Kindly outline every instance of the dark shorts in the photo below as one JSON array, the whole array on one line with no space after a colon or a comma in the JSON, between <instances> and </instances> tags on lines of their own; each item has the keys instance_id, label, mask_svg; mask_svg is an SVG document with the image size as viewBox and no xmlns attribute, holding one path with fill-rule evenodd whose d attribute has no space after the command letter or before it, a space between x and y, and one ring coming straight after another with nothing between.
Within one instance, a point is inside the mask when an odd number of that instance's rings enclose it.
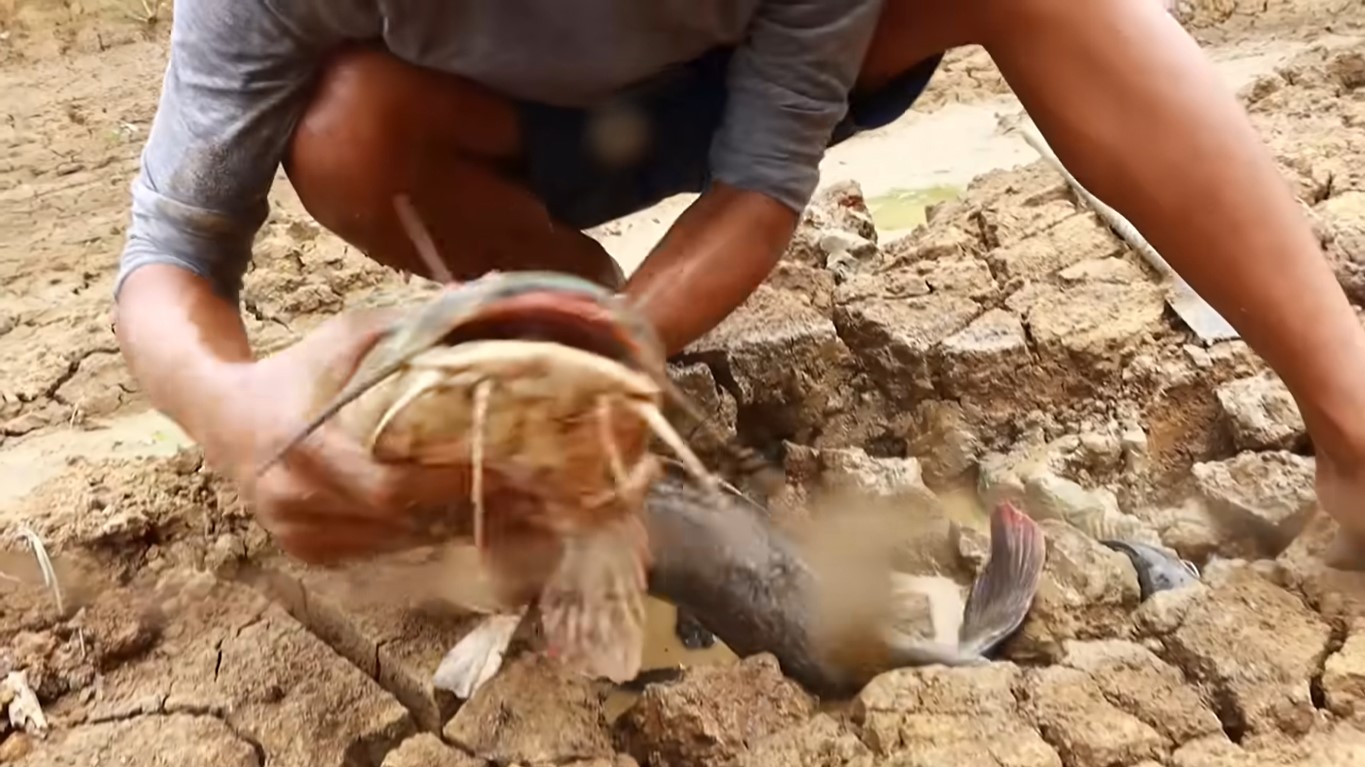
<instances>
[{"instance_id":1,"label":"dark shorts","mask_svg":"<svg viewBox=\"0 0 1365 767\"><path fill-rule=\"evenodd\" d=\"M646 119L650 140L641 157L626 167L614 167L599 160L589 143L589 111L527 102L519 103L524 145L524 170L529 184L556 220L580 229L590 228L648 207L669 196L686 192L699 193L709 185L708 155L712 137L719 124L727 96L725 81L729 50L718 50L617 95L618 100ZM830 143L831 147L856 134L891 123L907 111L924 90L942 58L937 55L900 76L879 91L853 97L845 119L836 127Z\"/></svg>"}]
</instances>

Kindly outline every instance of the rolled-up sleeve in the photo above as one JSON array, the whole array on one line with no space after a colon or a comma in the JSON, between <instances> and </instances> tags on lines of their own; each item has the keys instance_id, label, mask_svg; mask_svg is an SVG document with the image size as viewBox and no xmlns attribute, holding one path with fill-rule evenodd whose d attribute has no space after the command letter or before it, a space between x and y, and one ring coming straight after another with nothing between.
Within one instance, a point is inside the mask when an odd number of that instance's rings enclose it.
<instances>
[{"instance_id":1,"label":"rolled-up sleeve","mask_svg":"<svg viewBox=\"0 0 1365 767\"><path fill-rule=\"evenodd\" d=\"M737 49L729 65L727 110L712 144L710 162L712 177L721 182L769 195L798 212L804 209L818 183L820 163L834 129L847 112L849 92L853 87L880 14L882 0L766 0L761 3L750 26L748 37Z\"/></svg>"},{"instance_id":2,"label":"rolled-up sleeve","mask_svg":"<svg viewBox=\"0 0 1365 767\"><path fill-rule=\"evenodd\" d=\"M295 27L278 15L266 0L176 0L169 56L161 97L132 187L131 219L114 289L116 298L129 275L147 264L168 264L184 268L210 281L217 293L235 303L250 259L253 240L268 215L268 194L305 100L317 57Z\"/></svg>"}]
</instances>

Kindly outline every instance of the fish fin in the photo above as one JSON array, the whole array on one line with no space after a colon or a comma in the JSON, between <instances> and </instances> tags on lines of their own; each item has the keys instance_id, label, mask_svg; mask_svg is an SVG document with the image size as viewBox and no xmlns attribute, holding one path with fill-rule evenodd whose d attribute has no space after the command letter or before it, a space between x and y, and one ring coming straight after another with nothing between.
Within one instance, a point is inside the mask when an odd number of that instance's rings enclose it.
<instances>
[{"instance_id":1,"label":"fish fin","mask_svg":"<svg viewBox=\"0 0 1365 767\"><path fill-rule=\"evenodd\" d=\"M567 539L559 566L546 585L540 601L541 618L548 652L579 672L621 683L631 680L638 674L643 661L646 575L640 536L643 531L638 520L632 519Z\"/></svg>"},{"instance_id":2,"label":"fish fin","mask_svg":"<svg viewBox=\"0 0 1365 767\"><path fill-rule=\"evenodd\" d=\"M525 608L515 613L493 615L485 618L468 634L446 653L433 675L432 683L435 688L449 691L462 700L467 700L501 668L507 649L525 614Z\"/></svg>"},{"instance_id":3,"label":"fish fin","mask_svg":"<svg viewBox=\"0 0 1365 767\"><path fill-rule=\"evenodd\" d=\"M1192 563L1165 549L1138 541L1114 539L1101 539L1101 544L1124 555L1132 565L1135 570L1143 601L1156 592L1179 588L1200 580L1199 570Z\"/></svg>"},{"instance_id":4,"label":"fish fin","mask_svg":"<svg viewBox=\"0 0 1365 767\"><path fill-rule=\"evenodd\" d=\"M998 505L992 515L991 556L973 585L966 602L963 622L959 632L959 647L964 654L984 656L1020 627L1027 615L1038 588L1046 555L1046 543L1042 529L1028 516L1006 501Z\"/></svg>"},{"instance_id":5,"label":"fish fin","mask_svg":"<svg viewBox=\"0 0 1365 767\"><path fill-rule=\"evenodd\" d=\"M960 619L963 606L961 598L955 593L950 605L943 605L945 594L927 589L924 581L938 580L940 576L913 576L897 573L893 577L892 591L887 600L891 613L882 631L887 651L888 668L937 665L954 667L975 665L989 662L980 655L962 647L950 626L944 626L946 616L941 613L943 607L957 612L951 619ZM930 602L931 622L934 628L934 637L920 637L917 632L906 631L898 622L908 608L919 614L919 601L906 602L906 597L920 597L928 595Z\"/></svg>"}]
</instances>

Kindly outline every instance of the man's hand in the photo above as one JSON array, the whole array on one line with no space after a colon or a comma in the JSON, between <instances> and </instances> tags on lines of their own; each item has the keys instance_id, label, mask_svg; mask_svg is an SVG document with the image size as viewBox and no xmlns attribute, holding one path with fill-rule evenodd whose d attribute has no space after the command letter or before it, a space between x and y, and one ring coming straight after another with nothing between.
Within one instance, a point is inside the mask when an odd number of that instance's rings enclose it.
<instances>
[{"instance_id":1,"label":"man's hand","mask_svg":"<svg viewBox=\"0 0 1365 767\"><path fill-rule=\"evenodd\" d=\"M368 312L335 317L291 347L271 357L235 368L227 396L202 439L209 465L232 476L261 522L278 540L287 553L311 563L323 564L397 548L414 542L420 517L438 514L450 504L451 512L466 508L469 491L467 472L435 467L403 466L375 462L363 447L328 423L290 450L279 462L257 478L258 467L311 416L318 404L337 392L380 336L389 312Z\"/></svg>"}]
</instances>

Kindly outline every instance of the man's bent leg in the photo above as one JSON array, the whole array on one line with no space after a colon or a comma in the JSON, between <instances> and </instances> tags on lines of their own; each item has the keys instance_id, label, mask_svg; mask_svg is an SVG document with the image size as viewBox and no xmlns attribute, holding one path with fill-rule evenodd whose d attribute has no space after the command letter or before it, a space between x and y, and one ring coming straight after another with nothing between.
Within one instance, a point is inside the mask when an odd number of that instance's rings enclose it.
<instances>
[{"instance_id":1,"label":"man's bent leg","mask_svg":"<svg viewBox=\"0 0 1365 767\"><path fill-rule=\"evenodd\" d=\"M323 226L378 261L392 267L432 277L395 214L394 197L407 194L456 279L472 279L490 270L550 269L579 275L618 288L621 271L600 244L576 229L554 222L543 203L515 177L522 147L516 107L510 101L463 79L409 65L377 48L359 47L337 52L321 74L311 104L295 131L284 167L306 210Z\"/></svg>"}]
</instances>

